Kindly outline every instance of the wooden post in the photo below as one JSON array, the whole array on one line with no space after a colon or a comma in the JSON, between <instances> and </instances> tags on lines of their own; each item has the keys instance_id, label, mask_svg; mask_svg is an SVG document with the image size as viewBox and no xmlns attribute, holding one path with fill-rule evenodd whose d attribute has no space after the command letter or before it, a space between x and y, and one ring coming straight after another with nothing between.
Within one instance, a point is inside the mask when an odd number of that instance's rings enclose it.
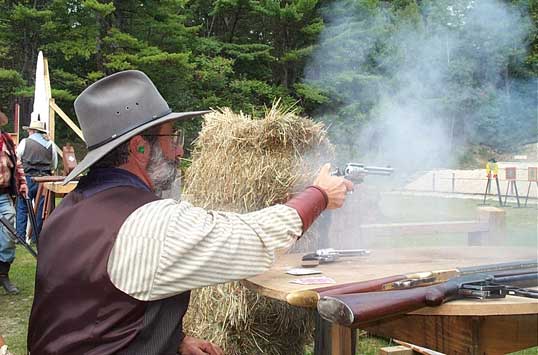
<instances>
[{"instance_id":1,"label":"wooden post","mask_svg":"<svg viewBox=\"0 0 538 355\"><path fill-rule=\"evenodd\" d=\"M55 112L51 105L51 103L55 103L55 99L51 98L49 104L49 136L52 141L54 141L55 137Z\"/></svg>"},{"instance_id":2,"label":"wooden post","mask_svg":"<svg viewBox=\"0 0 538 355\"><path fill-rule=\"evenodd\" d=\"M84 138L81 130L61 109L61 108L56 105L54 101L50 101L50 105L53 110L59 115L74 132L84 141Z\"/></svg>"},{"instance_id":3,"label":"wooden post","mask_svg":"<svg viewBox=\"0 0 538 355\"><path fill-rule=\"evenodd\" d=\"M316 328L314 354L317 355L354 355L356 346L356 329L345 327L338 324L329 322L323 319L316 312Z\"/></svg>"},{"instance_id":4,"label":"wooden post","mask_svg":"<svg viewBox=\"0 0 538 355\"><path fill-rule=\"evenodd\" d=\"M478 218L480 222L489 225L489 230L483 234L485 238L483 245L497 244L502 243L506 238L506 214L505 210L499 208L487 206L482 207L478 207Z\"/></svg>"},{"instance_id":5,"label":"wooden post","mask_svg":"<svg viewBox=\"0 0 538 355\"><path fill-rule=\"evenodd\" d=\"M354 355L355 353L354 344L355 342L353 338L356 334L356 330L333 323L331 326L331 355Z\"/></svg>"},{"instance_id":6,"label":"wooden post","mask_svg":"<svg viewBox=\"0 0 538 355\"><path fill-rule=\"evenodd\" d=\"M15 137L14 142L18 145L20 138L20 105L17 100L15 104L14 109L14 117L13 121Z\"/></svg>"}]
</instances>

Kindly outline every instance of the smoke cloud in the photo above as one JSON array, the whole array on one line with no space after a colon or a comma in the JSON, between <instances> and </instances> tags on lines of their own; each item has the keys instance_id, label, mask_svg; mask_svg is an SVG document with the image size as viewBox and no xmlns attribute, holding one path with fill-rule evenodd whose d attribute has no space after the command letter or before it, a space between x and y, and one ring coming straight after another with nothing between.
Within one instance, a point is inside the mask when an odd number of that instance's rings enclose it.
<instances>
[{"instance_id":1,"label":"smoke cloud","mask_svg":"<svg viewBox=\"0 0 538 355\"><path fill-rule=\"evenodd\" d=\"M457 160L464 145L470 142L489 145L498 149L507 149L515 143L538 141L537 102L537 79L523 79L525 74L512 72L524 60L530 36L534 29L525 9L491 0L480 1L432 1L400 8L369 6L367 2L336 2L323 10L326 26L321 35L319 47L315 50L305 72L305 82L320 89L332 98L332 104L324 106L316 115L328 125L332 141L340 147L340 159L388 164L399 169L420 170L449 166Z\"/></svg>"}]
</instances>

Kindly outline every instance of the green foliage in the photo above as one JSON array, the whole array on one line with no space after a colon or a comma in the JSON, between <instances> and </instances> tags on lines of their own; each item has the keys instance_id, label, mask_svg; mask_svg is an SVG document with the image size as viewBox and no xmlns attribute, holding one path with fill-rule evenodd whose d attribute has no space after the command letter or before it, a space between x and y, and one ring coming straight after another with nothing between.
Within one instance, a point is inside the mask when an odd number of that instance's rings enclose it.
<instances>
[{"instance_id":1,"label":"green foliage","mask_svg":"<svg viewBox=\"0 0 538 355\"><path fill-rule=\"evenodd\" d=\"M5 103L10 103L14 96L16 92L22 88L24 84L24 81L21 75L17 71L13 70L0 68L0 110L6 110Z\"/></svg>"},{"instance_id":2,"label":"green foliage","mask_svg":"<svg viewBox=\"0 0 538 355\"><path fill-rule=\"evenodd\" d=\"M86 0L82 2L83 6L98 13L102 16L106 16L111 14L114 12L115 8L114 4L112 2L108 3L103 3L96 0Z\"/></svg>"},{"instance_id":3,"label":"green foliage","mask_svg":"<svg viewBox=\"0 0 538 355\"><path fill-rule=\"evenodd\" d=\"M331 130L361 127L375 119L383 107L379 98L390 95L402 100L398 93L409 84L409 78L397 74L400 69L412 66L429 39L448 31L463 40L464 45L450 48L450 59L440 56L431 59L431 64L444 70L440 82L447 85L429 85L426 89L436 94L428 101L435 102L436 120L457 116L455 134L460 140L494 145L507 148L517 140L529 141L536 138L536 130L530 121L522 118L531 115L535 103L521 98L519 93L528 88L512 85L513 80L527 81L536 77L538 72L538 0L505 1L515 10L532 19L527 28L526 46L499 43L502 33L490 31L477 19L465 21L469 13L469 0L384 1L372 0L342 0L335 2L312 0L190 0L141 1L69 0L47 0L36 2L0 2L0 97L2 107L10 107L16 98L31 100L37 50L42 50L48 59L53 94L66 113L73 117L72 101L87 85L113 72L128 69L139 69L147 72L174 109L181 110L227 106L248 112L260 112L277 97L289 104L299 102L300 109L330 124ZM497 31L510 32L509 24L499 17ZM410 42L399 35L404 32L415 33L416 43ZM515 116L520 128L514 129L507 118ZM194 136L198 123L194 120L189 131ZM69 137L68 132L57 132L57 137ZM475 51L476 46L487 47L481 51ZM68 129L58 124L58 130Z\"/></svg>"}]
</instances>

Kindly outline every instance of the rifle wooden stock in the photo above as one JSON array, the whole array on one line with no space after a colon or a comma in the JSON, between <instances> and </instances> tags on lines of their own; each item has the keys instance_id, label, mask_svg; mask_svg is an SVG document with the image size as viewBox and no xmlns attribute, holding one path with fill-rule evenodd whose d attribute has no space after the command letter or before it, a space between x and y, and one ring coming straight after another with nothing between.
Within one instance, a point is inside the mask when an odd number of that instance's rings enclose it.
<instances>
[{"instance_id":1,"label":"rifle wooden stock","mask_svg":"<svg viewBox=\"0 0 538 355\"><path fill-rule=\"evenodd\" d=\"M461 298L458 292L461 285L465 283L485 281L493 277L487 274L476 274L455 278L443 283L430 286L400 290L327 296L320 298L317 308L320 316L327 320L347 326L356 326L360 323L368 322L416 310L428 306L433 307L454 299ZM494 278L494 282L515 283L521 286L534 286L538 284L538 273L526 273L521 275L505 276L498 278Z\"/></svg>"},{"instance_id":2,"label":"rifle wooden stock","mask_svg":"<svg viewBox=\"0 0 538 355\"><path fill-rule=\"evenodd\" d=\"M379 291L383 290L384 285L397 281L403 280L408 277L405 275L397 275L368 281L355 282L343 285L337 285L324 287L311 290L297 291L288 294L286 297L287 302L291 305L305 307L315 308L320 298L329 295L335 295L355 293L359 293Z\"/></svg>"},{"instance_id":3,"label":"rifle wooden stock","mask_svg":"<svg viewBox=\"0 0 538 355\"><path fill-rule=\"evenodd\" d=\"M376 292L357 294L352 294L329 296L322 297L318 303L318 312L324 319L347 326L352 326L369 321L378 320L386 317L409 312L429 305L433 306L442 304L443 296L448 297L458 291L459 284L454 282L446 282L448 283L431 286L396 291Z\"/></svg>"}]
</instances>

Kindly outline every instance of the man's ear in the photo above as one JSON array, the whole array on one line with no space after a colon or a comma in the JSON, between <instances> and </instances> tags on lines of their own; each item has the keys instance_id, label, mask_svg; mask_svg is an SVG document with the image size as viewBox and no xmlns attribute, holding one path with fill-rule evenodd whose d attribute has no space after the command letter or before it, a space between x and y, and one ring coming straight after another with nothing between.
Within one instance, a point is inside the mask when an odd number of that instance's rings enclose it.
<instances>
[{"instance_id":1,"label":"man's ear","mask_svg":"<svg viewBox=\"0 0 538 355\"><path fill-rule=\"evenodd\" d=\"M140 163L145 167L150 159L151 147L149 143L139 135L132 137L129 143L129 154L133 160Z\"/></svg>"}]
</instances>

